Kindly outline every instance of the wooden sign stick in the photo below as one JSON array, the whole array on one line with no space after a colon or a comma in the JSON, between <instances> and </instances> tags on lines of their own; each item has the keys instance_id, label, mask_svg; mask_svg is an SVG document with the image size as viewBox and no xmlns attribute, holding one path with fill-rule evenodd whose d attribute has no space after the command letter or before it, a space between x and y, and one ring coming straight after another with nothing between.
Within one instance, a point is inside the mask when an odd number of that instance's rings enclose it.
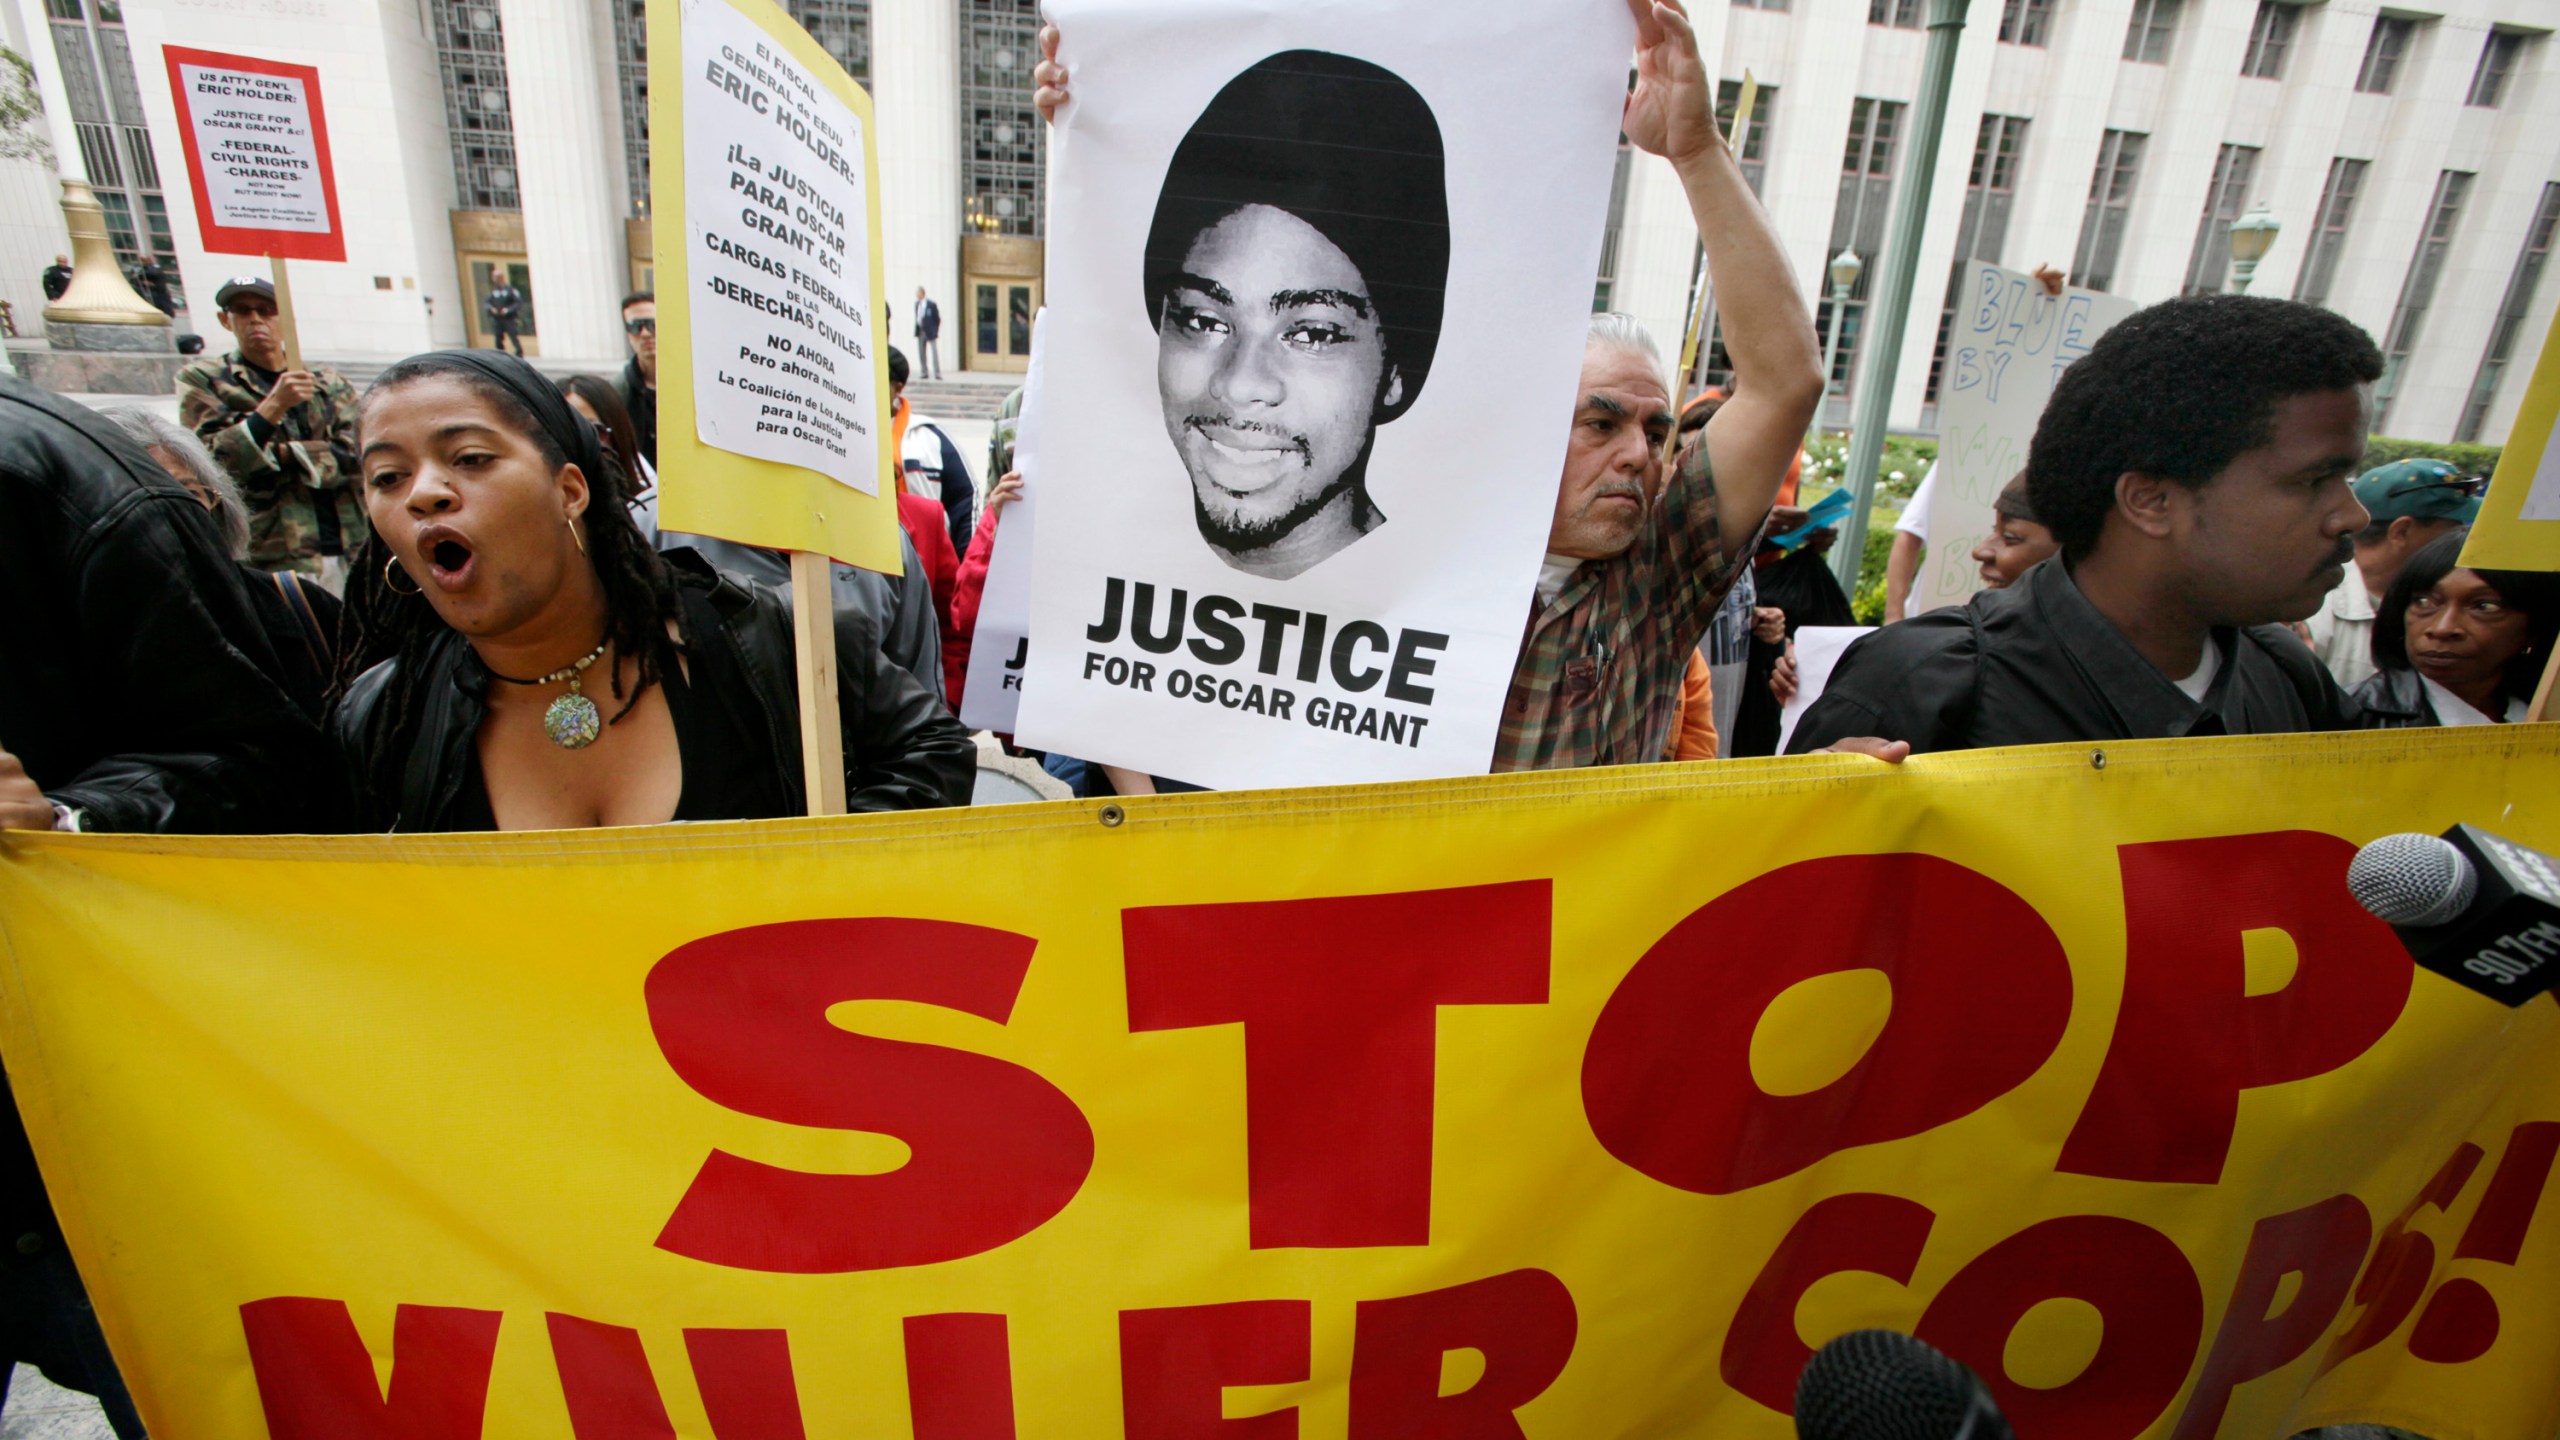
<instances>
[{"instance_id":1,"label":"wooden sign stick","mask_svg":"<svg viewBox=\"0 0 2560 1440\"><path fill-rule=\"evenodd\" d=\"M1678 367L1673 377L1674 428L1663 444L1663 457L1667 466L1678 445L1677 417L1684 411L1689 397L1689 378L1707 338L1703 333L1712 304L1713 276L1702 260L1695 301L1689 314ZM1746 69L1728 142L1738 163L1744 150L1759 88L1755 77Z\"/></svg>"},{"instance_id":2,"label":"wooden sign stick","mask_svg":"<svg viewBox=\"0 0 2560 1440\"><path fill-rule=\"evenodd\" d=\"M825 555L807 551L790 552L792 597L802 755L808 813L813 816L844 814L847 806L830 559Z\"/></svg>"},{"instance_id":3,"label":"wooden sign stick","mask_svg":"<svg viewBox=\"0 0 2560 1440\"><path fill-rule=\"evenodd\" d=\"M287 371L304 369L299 342L287 262L282 256L269 257L272 274L279 341L284 353Z\"/></svg>"},{"instance_id":4,"label":"wooden sign stick","mask_svg":"<svg viewBox=\"0 0 2560 1440\"><path fill-rule=\"evenodd\" d=\"M2548 659L2525 718L2527 723L2540 723L2554 718L2555 687L2560 687L2560 646L2555 646L2553 655Z\"/></svg>"}]
</instances>

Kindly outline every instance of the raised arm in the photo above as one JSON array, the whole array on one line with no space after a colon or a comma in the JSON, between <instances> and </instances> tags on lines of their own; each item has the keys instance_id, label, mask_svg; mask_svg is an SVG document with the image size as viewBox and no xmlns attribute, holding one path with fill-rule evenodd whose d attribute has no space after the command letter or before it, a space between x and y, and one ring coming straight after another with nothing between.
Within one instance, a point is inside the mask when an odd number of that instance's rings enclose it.
<instances>
[{"instance_id":1,"label":"raised arm","mask_svg":"<svg viewBox=\"0 0 2560 1440\"><path fill-rule=\"evenodd\" d=\"M1627 101L1624 130L1632 144L1670 160L1682 183L1703 243L1735 378L1734 395L1708 423L1705 435L1728 555L1751 543L1801 443L1823 388L1813 324L1771 225L1712 117L1712 85L1700 57L1694 32L1679 0L1628 0L1638 25L1637 82Z\"/></svg>"}]
</instances>

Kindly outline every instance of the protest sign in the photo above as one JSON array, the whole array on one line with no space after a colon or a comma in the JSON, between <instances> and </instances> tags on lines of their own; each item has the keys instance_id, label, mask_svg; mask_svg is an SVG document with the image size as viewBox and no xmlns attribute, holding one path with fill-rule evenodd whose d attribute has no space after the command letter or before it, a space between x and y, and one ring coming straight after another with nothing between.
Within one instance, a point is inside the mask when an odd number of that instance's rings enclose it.
<instances>
[{"instance_id":1,"label":"protest sign","mask_svg":"<svg viewBox=\"0 0 2560 1440\"><path fill-rule=\"evenodd\" d=\"M2460 557L2464 566L2536 570L2560 570L2560 445L2553 444L2555 423L2560 423L2560 321L2556 321L2547 336L2479 515Z\"/></svg>"},{"instance_id":2,"label":"protest sign","mask_svg":"<svg viewBox=\"0 0 2560 1440\"><path fill-rule=\"evenodd\" d=\"M870 97L771 0L684 0L650 10L652 174L658 284L661 523L665 528L834 558L893 575L902 569L894 490L883 492L888 421L886 351L873 322L882 286L874 127Z\"/></svg>"},{"instance_id":3,"label":"protest sign","mask_svg":"<svg viewBox=\"0 0 2560 1440\"><path fill-rule=\"evenodd\" d=\"M1800 720L1827 687L1829 678L1849 646L1875 628L1868 626L1803 626L1792 637L1796 648L1797 690L1782 708L1777 753L1784 753Z\"/></svg>"},{"instance_id":4,"label":"protest sign","mask_svg":"<svg viewBox=\"0 0 2560 1440\"><path fill-rule=\"evenodd\" d=\"M1418 0L1063 0L1051 7L1076 84L1057 131L1047 295L1053 353L1021 734L1025 743L1220 788L1477 773L1488 767L1562 469L1632 49L1633 23L1620 0L1533 0L1449 24L1448 8Z\"/></svg>"},{"instance_id":5,"label":"protest sign","mask_svg":"<svg viewBox=\"0 0 2560 1440\"><path fill-rule=\"evenodd\" d=\"M163 46L203 247L207 252L343 262L345 246L317 68L175 46Z\"/></svg>"},{"instance_id":6,"label":"protest sign","mask_svg":"<svg viewBox=\"0 0 2560 1440\"><path fill-rule=\"evenodd\" d=\"M1024 477L1024 490L1002 513L991 548L972 635L970 657L959 717L969 727L1009 735L1016 733L1030 626L1030 558L1036 526L1033 478L1041 466L1039 433L1045 364L1044 326L1039 323L1035 323L1014 447L1014 470ZM1002 477L989 476L991 486Z\"/></svg>"},{"instance_id":7,"label":"protest sign","mask_svg":"<svg viewBox=\"0 0 2560 1440\"><path fill-rule=\"evenodd\" d=\"M2383 1421L2439 1437L2548 1437L2560 1424L2559 1005L2505 1006L2420 970L2343 883L2357 841L2469 820L2560 850L2560 746L2532 726L2111 744L1919 757L1900 769L1838 755L1261 794L553 834L210 839L19 834L0 844L0 1048L71 1246L152 1433L202 1440L615 1436L1493 1435L1786 1437L1795 1375L1813 1346L1865 1325L1915 1331L1982 1373L2025 1436L2261 1440L2326 1422Z\"/></svg>"},{"instance_id":8,"label":"protest sign","mask_svg":"<svg viewBox=\"0 0 2560 1440\"><path fill-rule=\"evenodd\" d=\"M1927 551L1907 608L1908 615L1966 602L1982 585L1973 550L1992 532L1993 504L2002 488L2025 468L2029 442L2062 369L2087 351L2097 338L2140 307L2121 297L2071 286L2057 299L2030 275L1976 261L1967 263L1948 345L1940 399L1940 445L1927 527Z\"/></svg>"}]
</instances>

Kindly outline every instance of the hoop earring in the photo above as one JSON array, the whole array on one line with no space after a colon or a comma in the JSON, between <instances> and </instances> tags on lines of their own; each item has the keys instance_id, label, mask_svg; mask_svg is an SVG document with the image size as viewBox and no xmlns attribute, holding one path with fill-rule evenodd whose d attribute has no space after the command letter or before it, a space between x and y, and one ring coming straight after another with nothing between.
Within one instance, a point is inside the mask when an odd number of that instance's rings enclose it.
<instances>
[{"instance_id":1,"label":"hoop earring","mask_svg":"<svg viewBox=\"0 0 2560 1440\"><path fill-rule=\"evenodd\" d=\"M582 556L586 556L588 551L581 528L574 517L563 517L576 545Z\"/></svg>"},{"instance_id":2,"label":"hoop earring","mask_svg":"<svg viewBox=\"0 0 2560 1440\"><path fill-rule=\"evenodd\" d=\"M397 585L395 575L399 570L397 556L387 556L384 568L384 584L393 594L403 596L415 596L423 593L423 588L414 584L409 590L401 590Z\"/></svg>"}]
</instances>

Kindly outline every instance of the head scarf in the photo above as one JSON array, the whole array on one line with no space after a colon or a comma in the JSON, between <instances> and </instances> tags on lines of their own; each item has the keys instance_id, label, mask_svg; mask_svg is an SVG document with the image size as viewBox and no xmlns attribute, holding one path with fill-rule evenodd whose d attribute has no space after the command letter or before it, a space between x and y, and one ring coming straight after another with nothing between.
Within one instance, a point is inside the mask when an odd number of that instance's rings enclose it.
<instances>
[{"instance_id":1,"label":"head scarf","mask_svg":"<svg viewBox=\"0 0 2560 1440\"><path fill-rule=\"evenodd\" d=\"M561 388L521 358L499 350L464 349L431 352L415 356L394 367L404 379L439 372L471 375L491 383L519 401L558 450L582 471L591 489L601 497L614 486L604 466L604 445L595 425L570 406ZM617 494L610 497L618 503L627 498Z\"/></svg>"},{"instance_id":2,"label":"head scarf","mask_svg":"<svg viewBox=\"0 0 2560 1440\"><path fill-rule=\"evenodd\" d=\"M2026 472L2022 471L2011 479L1996 498L1994 506L1995 515L2003 518L2039 524L2028 495Z\"/></svg>"}]
</instances>

